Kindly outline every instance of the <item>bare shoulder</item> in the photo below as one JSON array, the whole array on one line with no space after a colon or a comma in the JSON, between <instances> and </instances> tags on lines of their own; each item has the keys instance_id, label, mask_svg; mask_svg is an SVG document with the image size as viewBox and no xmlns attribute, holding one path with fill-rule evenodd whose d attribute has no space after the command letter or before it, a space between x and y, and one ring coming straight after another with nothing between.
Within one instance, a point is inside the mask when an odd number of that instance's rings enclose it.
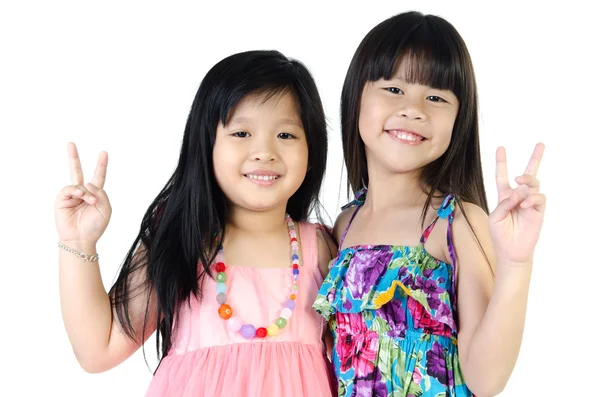
<instances>
[{"instance_id":1,"label":"bare shoulder","mask_svg":"<svg viewBox=\"0 0 600 397\"><path fill-rule=\"evenodd\" d=\"M494 249L488 225L488 214L479 206L475 204L467 202L462 202L462 209L456 204L453 225L453 239L459 261L458 269L460 273L468 271L474 267L482 267L487 268L491 265L494 268Z\"/></svg>"},{"instance_id":2,"label":"bare shoulder","mask_svg":"<svg viewBox=\"0 0 600 397\"><path fill-rule=\"evenodd\" d=\"M333 238L338 242L340 241L341 237L349 222L356 208L354 207L349 207L340 213L337 218L334 225L333 230Z\"/></svg>"},{"instance_id":3,"label":"bare shoulder","mask_svg":"<svg viewBox=\"0 0 600 397\"><path fill-rule=\"evenodd\" d=\"M454 220L453 222L455 233L466 233L472 236L473 232L477 235L481 232L488 230L488 216L484 210L479 206L473 203L467 202L461 202L462 208L458 205L456 205L454 215ZM472 231L469 225L474 229Z\"/></svg>"}]
</instances>

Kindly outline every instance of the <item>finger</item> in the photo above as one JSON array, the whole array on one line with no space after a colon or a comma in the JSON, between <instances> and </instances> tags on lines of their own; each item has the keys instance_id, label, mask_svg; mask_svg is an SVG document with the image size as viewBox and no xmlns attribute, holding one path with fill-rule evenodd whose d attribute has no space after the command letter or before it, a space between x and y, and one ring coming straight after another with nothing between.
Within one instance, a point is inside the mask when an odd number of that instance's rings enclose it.
<instances>
[{"instance_id":1,"label":"finger","mask_svg":"<svg viewBox=\"0 0 600 397\"><path fill-rule=\"evenodd\" d=\"M525 185L531 188L534 188L539 189L540 185L540 181L532 175L522 175L515 178L516 183L520 185Z\"/></svg>"},{"instance_id":2,"label":"finger","mask_svg":"<svg viewBox=\"0 0 600 397\"><path fill-rule=\"evenodd\" d=\"M510 195L506 198L498 203L498 205L489 217L489 221L492 223L496 223L502 220L507 217L514 208L518 206L521 200L518 190L515 189L511 191Z\"/></svg>"},{"instance_id":3,"label":"finger","mask_svg":"<svg viewBox=\"0 0 600 397\"><path fill-rule=\"evenodd\" d=\"M97 198L86 188L80 185L69 185L62 189L58 196L62 200L69 200L73 198L86 201L89 204L94 204L97 202Z\"/></svg>"},{"instance_id":4,"label":"finger","mask_svg":"<svg viewBox=\"0 0 600 397\"><path fill-rule=\"evenodd\" d=\"M525 170L525 174L531 175L535 177L537 174L542 157L546 146L542 143L538 143L535 148L531 158Z\"/></svg>"},{"instance_id":5,"label":"finger","mask_svg":"<svg viewBox=\"0 0 600 397\"><path fill-rule=\"evenodd\" d=\"M106 212L104 211L110 209L110 204L108 198L105 191L99 188L91 183L86 184L86 188L98 199L96 203L96 206L100 211L102 213Z\"/></svg>"},{"instance_id":6,"label":"finger","mask_svg":"<svg viewBox=\"0 0 600 397\"><path fill-rule=\"evenodd\" d=\"M505 148L501 147L497 149L496 156L496 179L498 194L498 200L499 202L509 197L511 193L511 188L509 183L508 176L506 157L506 153Z\"/></svg>"},{"instance_id":7,"label":"finger","mask_svg":"<svg viewBox=\"0 0 600 397\"><path fill-rule=\"evenodd\" d=\"M67 148L69 159L71 182L74 185L83 185L84 181L82 169L80 160L77 149L75 144L69 141Z\"/></svg>"},{"instance_id":8,"label":"finger","mask_svg":"<svg viewBox=\"0 0 600 397\"><path fill-rule=\"evenodd\" d=\"M108 160L108 154L103 151L99 155L95 172L92 180L92 184L98 188L103 190L104 186L106 177L107 166Z\"/></svg>"},{"instance_id":9,"label":"finger","mask_svg":"<svg viewBox=\"0 0 600 397\"><path fill-rule=\"evenodd\" d=\"M530 196L523 201L520 205L524 209L533 207L537 210L539 211L543 211L545 207L546 203L546 196L543 194L539 194L539 193Z\"/></svg>"}]
</instances>

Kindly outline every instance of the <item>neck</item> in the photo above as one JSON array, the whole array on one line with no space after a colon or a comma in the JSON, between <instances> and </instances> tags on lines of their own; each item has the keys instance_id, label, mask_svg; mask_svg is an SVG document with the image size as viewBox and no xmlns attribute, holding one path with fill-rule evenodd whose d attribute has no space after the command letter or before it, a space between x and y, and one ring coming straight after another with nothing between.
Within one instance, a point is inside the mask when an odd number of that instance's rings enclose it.
<instances>
[{"instance_id":1,"label":"neck","mask_svg":"<svg viewBox=\"0 0 600 397\"><path fill-rule=\"evenodd\" d=\"M375 212L385 210L391 208L422 206L426 198L426 194L423 189L420 179L420 170L404 172L393 172L383 168L377 164L368 164L369 181L367 198L364 204L365 208Z\"/></svg>"},{"instance_id":2,"label":"neck","mask_svg":"<svg viewBox=\"0 0 600 397\"><path fill-rule=\"evenodd\" d=\"M227 228L235 232L247 232L255 234L268 234L280 231L285 224L285 218L286 210L285 206L266 211L258 212L235 206L233 206L228 217Z\"/></svg>"}]
</instances>

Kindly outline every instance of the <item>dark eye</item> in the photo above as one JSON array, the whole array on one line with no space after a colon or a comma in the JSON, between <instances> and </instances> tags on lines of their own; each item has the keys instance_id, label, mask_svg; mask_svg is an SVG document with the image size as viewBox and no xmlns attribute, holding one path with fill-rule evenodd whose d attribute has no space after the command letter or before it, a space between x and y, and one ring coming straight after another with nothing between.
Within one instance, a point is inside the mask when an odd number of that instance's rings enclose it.
<instances>
[{"instance_id":1,"label":"dark eye","mask_svg":"<svg viewBox=\"0 0 600 397\"><path fill-rule=\"evenodd\" d=\"M249 136L249 133L245 131L241 131L230 134L235 137L241 138L245 138Z\"/></svg>"},{"instance_id":2,"label":"dark eye","mask_svg":"<svg viewBox=\"0 0 600 397\"><path fill-rule=\"evenodd\" d=\"M438 102L442 103L443 102L447 102L447 101L440 97L436 96L429 96L425 99L432 101L433 102Z\"/></svg>"},{"instance_id":3,"label":"dark eye","mask_svg":"<svg viewBox=\"0 0 600 397\"><path fill-rule=\"evenodd\" d=\"M403 94L403 91L400 89L396 87L386 87L385 89L390 92L394 94L400 95L398 94Z\"/></svg>"},{"instance_id":4,"label":"dark eye","mask_svg":"<svg viewBox=\"0 0 600 397\"><path fill-rule=\"evenodd\" d=\"M279 138L287 140L288 139L295 139L295 136L289 133L283 132L279 134L278 135Z\"/></svg>"}]
</instances>

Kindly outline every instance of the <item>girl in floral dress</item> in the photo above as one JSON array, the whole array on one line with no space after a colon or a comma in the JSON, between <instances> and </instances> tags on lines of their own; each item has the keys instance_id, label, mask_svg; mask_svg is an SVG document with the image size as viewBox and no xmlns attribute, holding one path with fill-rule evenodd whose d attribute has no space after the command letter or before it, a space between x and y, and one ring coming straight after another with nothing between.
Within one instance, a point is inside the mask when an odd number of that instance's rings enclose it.
<instances>
[{"instance_id":1,"label":"girl in floral dress","mask_svg":"<svg viewBox=\"0 0 600 397\"><path fill-rule=\"evenodd\" d=\"M451 24L438 17L411 12L394 16L375 27L360 44L349 67L342 93L342 137L349 184L357 195L339 216L333 231L340 245L313 307L328 319L334 338L333 360L340 396L492 396L502 391L515 365L521 343L534 251L541 228L546 203L535 177L545 146L538 144L523 175L516 178L517 188L509 186L504 148L497 149L498 207L489 215L479 155L477 96L473 68L466 45Z\"/></svg>"}]
</instances>

